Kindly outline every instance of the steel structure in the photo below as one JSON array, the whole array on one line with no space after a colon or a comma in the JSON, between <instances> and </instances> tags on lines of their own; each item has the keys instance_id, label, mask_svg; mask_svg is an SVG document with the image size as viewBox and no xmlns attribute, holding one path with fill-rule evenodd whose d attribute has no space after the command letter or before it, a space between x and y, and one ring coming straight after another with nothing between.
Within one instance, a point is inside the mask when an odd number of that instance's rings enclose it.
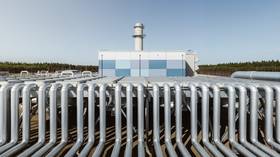
<instances>
[{"instance_id":1,"label":"steel structure","mask_svg":"<svg viewBox=\"0 0 280 157\"><path fill-rule=\"evenodd\" d=\"M31 156L35 157L42 156L52 157L57 156L91 156L95 157L104 156L160 156L170 156L174 157L181 156L201 156L206 157L215 156L219 157L226 156L234 157L239 156L245 156L276 157L280 156L280 84L276 82L262 81L217 77L205 77L200 76L192 77L107 77L88 76L92 74L86 74L78 77L53 77L5 78L0 84L0 156L16 156L24 157Z\"/></svg>"}]
</instances>

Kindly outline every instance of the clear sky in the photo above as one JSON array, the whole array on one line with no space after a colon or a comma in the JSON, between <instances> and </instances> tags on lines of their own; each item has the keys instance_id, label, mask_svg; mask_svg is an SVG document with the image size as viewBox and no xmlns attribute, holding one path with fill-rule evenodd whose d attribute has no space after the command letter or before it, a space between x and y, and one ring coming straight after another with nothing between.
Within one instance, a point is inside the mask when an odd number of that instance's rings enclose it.
<instances>
[{"instance_id":1,"label":"clear sky","mask_svg":"<svg viewBox=\"0 0 280 157\"><path fill-rule=\"evenodd\" d=\"M232 62L273 59L280 59L280 0L136 0L23 0L0 0L0 61L51 62L59 62L77 64L97 64L97 56L98 50L133 50L133 41L132 37L134 24L139 21L144 23L146 37L144 40L144 50L161 50L166 51L191 49L197 52L200 60L199 64L212 64L224 62Z\"/></svg>"}]
</instances>

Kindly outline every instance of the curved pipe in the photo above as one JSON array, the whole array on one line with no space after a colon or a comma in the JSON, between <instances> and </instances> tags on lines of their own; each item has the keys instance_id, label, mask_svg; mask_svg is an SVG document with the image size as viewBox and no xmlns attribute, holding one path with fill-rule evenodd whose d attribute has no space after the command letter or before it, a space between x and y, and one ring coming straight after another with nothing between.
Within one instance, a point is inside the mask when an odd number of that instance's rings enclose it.
<instances>
[{"instance_id":1,"label":"curved pipe","mask_svg":"<svg viewBox=\"0 0 280 157\"><path fill-rule=\"evenodd\" d=\"M68 141L68 96L69 88L73 86L69 83L64 83L61 90L61 131L62 133L61 138L61 142L57 146L52 149L52 151L47 154L47 157L52 157L56 156L67 143Z\"/></svg>"},{"instance_id":2,"label":"curved pipe","mask_svg":"<svg viewBox=\"0 0 280 157\"><path fill-rule=\"evenodd\" d=\"M163 157L163 156L160 145L160 136L159 115L159 86L156 84L154 84L153 87L153 141L155 152L157 157Z\"/></svg>"},{"instance_id":3,"label":"curved pipe","mask_svg":"<svg viewBox=\"0 0 280 157\"><path fill-rule=\"evenodd\" d=\"M19 157L27 157L31 155L34 152L43 146L45 142L45 138L46 120L46 113L45 115L46 107L45 105L46 101L46 91L49 85L48 85L44 83L40 85L39 84L39 89L38 94L39 92L38 99L38 118L39 116L38 124L39 132L38 136L39 136L37 143L36 143L31 147L29 148L19 155Z\"/></svg>"},{"instance_id":4,"label":"curved pipe","mask_svg":"<svg viewBox=\"0 0 280 157\"><path fill-rule=\"evenodd\" d=\"M258 106L258 95L257 97L258 92L257 88L255 86L251 85L249 86L250 92L250 103L251 101L250 108L250 139L253 144L263 151L272 156L275 157L279 156L279 154L275 151L264 145L258 141Z\"/></svg>"},{"instance_id":5,"label":"curved pipe","mask_svg":"<svg viewBox=\"0 0 280 157\"><path fill-rule=\"evenodd\" d=\"M257 71L259 72L255 71L236 71L238 72L234 72L231 76L233 78L237 78L250 79L263 80L276 81L280 81L280 72L271 72Z\"/></svg>"},{"instance_id":6,"label":"curved pipe","mask_svg":"<svg viewBox=\"0 0 280 157\"><path fill-rule=\"evenodd\" d=\"M143 84L139 84L137 88L138 96L138 110L137 108L138 112L138 156L145 157L144 140L144 116L145 118L144 111L144 88Z\"/></svg>"},{"instance_id":7,"label":"curved pipe","mask_svg":"<svg viewBox=\"0 0 280 157\"><path fill-rule=\"evenodd\" d=\"M65 157L69 157L74 156L77 151L81 146L83 142L83 130L84 125L83 121L84 105L84 100L83 102L84 95L84 91L87 86L88 88L87 84L78 84L77 91L77 110L77 138L76 142L73 147L69 150L65 156Z\"/></svg>"},{"instance_id":8,"label":"curved pipe","mask_svg":"<svg viewBox=\"0 0 280 157\"><path fill-rule=\"evenodd\" d=\"M165 84L164 87L164 113L165 133L165 142L169 155L173 157L177 157L177 155L171 142L171 117L170 96L171 98L170 92L170 88L168 84Z\"/></svg>"},{"instance_id":9,"label":"curved pipe","mask_svg":"<svg viewBox=\"0 0 280 157\"><path fill-rule=\"evenodd\" d=\"M99 144L98 144L94 153L92 156L93 157L99 157L102 153L105 144L106 138L106 90L107 86L106 84L102 84L100 87L99 92L100 90L100 105L99 109L100 115L100 123L99 121L100 127L100 135Z\"/></svg>"},{"instance_id":10,"label":"curved pipe","mask_svg":"<svg viewBox=\"0 0 280 157\"><path fill-rule=\"evenodd\" d=\"M201 156L206 157L210 157L206 151L204 149L199 143L197 139L197 116L198 118L197 111L197 91L198 93L196 86L192 84L188 87L190 87L191 93L191 140L194 147L198 152Z\"/></svg>"},{"instance_id":11,"label":"curved pipe","mask_svg":"<svg viewBox=\"0 0 280 157\"><path fill-rule=\"evenodd\" d=\"M22 125L22 142L13 147L2 154L0 155L3 156L12 156L17 153L17 152L21 150L28 145L29 140L30 136L30 102L30 90L33 88L37 87L37 85L32 83L27 85L23 88L23 115L22 120L23 118Z\"/></svg>"},{"instance_id":12,"label":"curved pipe","mask_svg":"<svg viewBox=\"0 0 280 157\"><path fill-rule=\"evenodd\" d=\"M84 147L79 155L81 157L86 157L90 151L90 150L94 144L95 140L95 91L96 85L93 83L89 83L88 86L89 87L88 92L88 141L85 147Z\"/></svg>"},{"instance_id":13,"label":"curved pipe","mask_svg":"<svg viewBox=\"0 0 280 157\"><path fill-rule=\"evenodd\" d=\"M247 141L247 113L246 109L247 107L246 100L246 96L247 92L245 87L240 85L239 85L236 87L239 91L239 140L242 145L258 156L263 157L269 157L269 155L265 153Z\"/></svg>"},{"instance_id":14,"label":"curved pipe","mask_svg":"<svg viewBox=\"0 0 280 157\"><path fill-rule=\"evenodd\" d=\"M126 88L126 97L127 101L126 104L127 124L127 136L125 152L125 157L131 157L132 155L132 151L133 135L133 112L132 95L132 85L130 84L128 84Z\"/></svg>"},{"instance_id":15,"label":"curved pipe","mask_svg":"<svg viewBox=\"0 0 280 157\"><path fill-rule=\"evenodd\" d=\"M1 84L0 93L0 128L3 128L1 129L0 130L0 146L4 145L7 141L7 94L9 87L9 83L3 83L5 84Z\"/></svg>"},{"instance_id":16,"label":"curved pipe","mask_svg":"<svg viewBox=\"0 0 280 157\"><path fill-rule=\"evenodd\" d=\"M176 142L180 151L181 154L186 157L191 157L190 153L188 152L183 143L181 137L182 139L182 92L181 88L177 83L175 86L175 91L176 91L175 95L176 99L175 101L176 103L175 107L176 121Z\"/></svg>"},{"instance_id":17,"label":"curved pipe","mask_svg":"<svg viewBox=\"0 0 280 157\"><path fill-rule=\"evenodd\" d=\"M274 88L276 91L276 140L279 144L280 142L280 87L279 85L275 85Z\"/></svg>"},{"instance_id":18,"label":"curved pipe","mask_svg":"<svg viewBox=\"0 0 280 157\"><path fill-rule=\"evenodd\" d=\"M34 157L41 156L46 152L52 147L55 145L57 138L56 134L57 124L57 114L56 116L57 110L56 101L57 95L57 91L61 86L61 84L57 83L53 84L52 84L49 92L50 98L50 138L49 143L48 143L43 147L40 149L35 153L31 156Z\"/></svg>"},{"instance_id":19,"label":"curved pipe","mask_svg":"<svg viewBox=\"0 0 280 157\"><path fill-rule=\"evenodd\" d=\"M220 137L220 119L221 111L220 94L220 90L218 86L216 85L212 85L211 87L213 91L213 111L215 111L215 113L213 115L213 138L214 142L221 151L226 155L230 157L238 157L234 153L221 142Z\"/></svg>"},{"instance_id":20,"label":"curved pipe","mask_svg":"<svg viewBox=\"0 0 280 157\"><path fill-rule=\"evenodd\" d=\"M229 133L228 135L230 144L242 154L242 155L251 157L255 156L254 154L238 143L235 138L235 113L236 115L235 105L236 93L234 87L230 85L226 85L225 88L226 92L227 90L228 98L228 129Z\"/></svg>"},{"instance_id":21,"label":"curved pipe","mask_svg":"<svg viewBox=\"0 0 280 157\"><path fill-rule=\"evenodd\" d=\"M265 107L265 136L266 140L268 143L270 145L275 149L278 151L280 151L280 145L274 141L273 136L273 104L273 90L272 88L268 86L264 86L263 88L265 91L265 101L266 103L264 109Z\"/></svg>"},{"instance_id":22,"label":"curved pipe","mask_svg":"<svg viewBox=\"0 0 280 157\"><path fill-rule=\"evenodd\" d=\"M122 86L119 84L117 84L115 88L115 127L116 125L115 132L116 135L114 147L112 152L111 157L118 157L120 152L121 144L121 135L122 137L121 132L121 90Z\"/></svg>"},{"instance_id":23,"label":"curved pipe","mask_svg":"<svg viewBox=\"0 0 280 157\"><path fill-rule=\"evenodd\" d=\"M201 85L200 87L202 91L202 124L202 139L203 143L210 151L213 155L219 157L223 157L223 154L220 153L217 148L212 145L209 141L209 90L206 85Z\"/></svg>"},{"instance_id":24,"label":"curved pipe","mask_svg":"<svg viewBox=\"0 0 280 157\"><path fill-rule=\"evenodd\" d=\"M11 138L10 142L0 147L0 154L4 152L12 147L18 143L18 123L19 101L19 97L20 89L21 91L24 86L24 85L25 84L21 83L13 86L11 90Z\"/></svg>"}]
</instances>

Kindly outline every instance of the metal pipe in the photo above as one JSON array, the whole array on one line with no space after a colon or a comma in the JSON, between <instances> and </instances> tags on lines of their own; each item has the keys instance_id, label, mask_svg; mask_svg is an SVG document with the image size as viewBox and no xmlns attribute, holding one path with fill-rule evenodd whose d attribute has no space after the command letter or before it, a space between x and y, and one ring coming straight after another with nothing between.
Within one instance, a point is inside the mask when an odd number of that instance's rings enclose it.
<instances>
[{"instance_id":1,"label":"metal pipe","mask_svg":"<svg viewBox=\"0 0 280 157\"><path fill-rule=\"evenodd\" d=\"M71 87L74 87L69 83L64 83L61 90L61 129L62 133L61 137L61 141L57 146L52 149L52 151L47 154L47 157L53 157L57 155L66 145L68 141L68 93Z\"/></svg>"},{"instance_id":2,"label":"metal pipe","mask_svg":"<svg viewBox=\"0 0 280 157\"><path fill-rule=\"evenodd\" d=\"M270 156L268 155L253 145L247 141L247 110L246 112L247 107L246 100L246 96L247 92L245 87L240 85L236 85L238 86L236 87L239 91L239 140L242 145L258 156L262 157L266 157Z\"/></svg>"},{"instance_id":3,"label":"metal pipe","mask_svg":"<svg viewBox=\"0 0 280 157\"><path fill-rule=\"evenodd\" d=\"M197 91L198 93L196 86L192 84L189 85L191 92L191 140L194 147L198 152L201 156L206 157L210 157L206 151L204 149L199 143L197 139L197 116Z\"/></svg>"},{"instance_id":4,"label":"metal pipe","mask_svg":"<svg viewBox=\"0 0 280 157\"><path fill-rule=\"evenodd\" d=\"M201 85L200 87L202 91L202 139L203 143L210 151L214 156L221 157L224 155L220 153L217 148L212 145L209 141L209 90L205 85Z\"/></svg>"},{"instance_id":5,"label":"metal pipe","mask_svg":"<svg viewBox=\"0 0 280 157\"><path fill-rule=\"evenodd\" d=\"M100 127L100 137L98 146L97 146L95 151L92 157L99 157L102 153L105 144L106 138L106 92L107 84L101 84L100 87L99 92L100 90L100 96L99 100L100 100L99 104L100 114L100 123L99 121Z\"/></svg>"},{"instance_id":6,"label":"metal pipe","mask_svg":"<svg viewBox=\"0 0 280 157\"><path fill-rule=\"evenodd\" d=\"M83 122L84 104L83 106L84 100L83 102L84 95L84 91L87 86L86 84L78 84L77 91L77 114L77 138L76 142L73 147L69 150L65 156L65 157L69 157L74 156L77 151L81 146L83 142L83 129L84 125Z\"/></svg>"},{"instance_id":7,"label":"metal pipe","mask_svg":"<svg viewBox=\"0 0 280 157\"><path fill-rule=\"evenodd\" d=\"M233 78L239 78L250 79L263 80L276 81L280 81L280 72L273 72L257 71L236 71L238 72L234 72L231 76Z\"/></svg>"},{"instance_id":8,"label":"metal pipe","mask_svg":"<svg viewBox=\"0 0 280 157\"><path fill-rule=\"evenodd\" d=\"M165 84L164 87L164 113L165 133L165 142L169 155L173 157L177 157L177 155L171 142L171 117L170 96L171 98L170 92L170 88L168 84Z\"/></svg>"},{"instance_id":9,"label":"metal pipe","mask_svg":"<svg viewBox=\"0 0 280 157\"><path fill-rule=\"evenodd\" d=\"M46 112L45 114L46 108L46 91L49 85L48 85L44 83L40 85L39 84L38 99L38 118L39 116L38 122L38 126L39 130L38 137L39 137L37 143L36 143L31 147L29 148L19 155L19 157L27 157L31 155L34 152L43 146L45 142L45 138L46 132L45 134L46 124Z\"/></svg>"},{"instance_id":10,"label":"metal pipe","mask_svg":"<svg viewBox=\"0 0 280 157\"><path fill-rule=\"evenodd\" d=\"M175 104L176 120L176 142L180 151L181 154L186 157L191 157L190 153L188 152L183 143L181 137L182 139L182 93L181 88L178 83L177 85L176 83L175 88L175 92L176 101L175 99L176 106Z\"/></svg>"},{"instance_id":11,"label":"metal pipe","mask_svg":"<svg viewBox=\"0 0 280 157\"><path fill-rule=\"evenodd\" d=\"M7 141L7 91L9 87L9 83L3 83L2 85L1 83L0 94L0 128L3 128L1 129L0 130L0 146L4 145Z\"/></svg>"},{"instance_id":12,"label":"metal pipe","mask_svg":"<svg viewBox=\"0 0 280 157\"><path fill-rule=\"evenodd\" d=\"M8 150L2 154L0 155L3 156L12 156L16 153L21 150L25 147L26 147L29 141L30 135L30 99L30 91L31 89L36 87L36 84L31 83L31 84L26 85L23 89L23 110L22 133L22 139L21 143L20 143Z\"/></svg>"},{"instance_id":13,"label":"metal pipe","mask_svg":"<svg viewBox=\"0 0 280 157\"><path fill-rule=\"evenodd\" d=\"M23 82L18 84L14 85L11 90L11 138L10 142L0 147L0 154L1 154L7 150L14 146L18 143L18 121L19 97L20 89L21 91L24 86Z\"/></svg>"},{"instance_id":14,"label":"metal pipe","mask_svg":"<svg viewBox=\"0 0 280 157\"><path fill-rule=\"evenodd\" d=\"M82 150L79 155L81 157L86 157L88 154L90 150L94 144L95 138L95 95L96 84L92 83L89 83L88 86L89 90L88 88L88 141L86 145Z\"/></svg>"},{"instance_id":15,"label":"metal pipe","mask_svg":"<svg viewBox=\"0 0 280 157\"><path fill-rule=\"evenodd\" d=\"M277 86L274 86L275 91L276 89L276 140L279 144L280 142L280 86L278 85L276 85Z\"/></svg>"},{"instance_id":16,"label":"metal pipe","mask_svg":"<svg viewBox=\"0 0 280 157\"><path fill-rule=\"evenodd\" d=\"M223 144L220 139L220 118L221 112L220 91L219 87L216 85L212 85L211 87L213 91L213 111L216 113L213 113L213 138L214 142L217 146L226 156L233 157L237 157L231 150L224 145Z\"/></svg>"},{"instance_id":17,"label":"metal pipe","mask_svg":"<svg viewBox=\"0 0 280 157\"><path fill-rule=\"evenodd\" d=\"M137 98L138 96L138 109L137 107L138 113L138 156L145 157L145 153L144 142L145 141L144 136L144 88L143 84L139 84L137 88L138 93Z\"/></svg>"},{"instance_id":18,"label":"metal pipe","mask_svg":"<svg viewBox=\"0 0 280 157\"><path fill-rule=\"evenodd\" d=\"M132 155L132 151L133 135L133 112L132 95L132 85L130 84L129 83L126 87L126 100L127 100L126 104L127 124L127 136L125 152L125 157L131 157Z\"/></svg>"},{"instance_id":19,"label":"metal pipe","mask_svg":"<svg viewBox=\"0 0 280 157\"><path fill-rule=\"evenodd\" d=\"M37 151L37 152L32 155L32 157L42 156L45 153L51 148L55 145L57 138L56 132L57 126L57 91L60 87L61 89L61 84L57 83L53 83L49 91L50 99L50 139L48 143L43 147Z\"/></svg>"},{"instance_id":20,"label":"metal pipe","mask_svg":"<svg viewBox=\"0 0 280 157\"><path fill-rule=\"evenodd\" d=\"M115 128L115 133L116 135L114 147L112 152L111 157L118 157L120 152L121 146L121 137L122 139L121 130L122 125L121 122L121 90L122 86L119 84L117 84L115 88Z\"/></svg>"},{"instance_id":21,"label":"metal pipe","mask_svg":"<svg viewBox=\"0 0 280 157\"><path fill-rule=\"evenodd\" d=\"M230 143L233 147L239 151L242 155L251 157L252 156L256 156L248 150L237 142L235 138L235 116L236 112L235 110L235 106L236 100L235 102L236 93L234 87L230 85L226 85L225 88L227 90L228 98L228 125L229 135L228 135Z\"/></svg>"},{"instance_id":22,"label":"metal pipe","mask_svg":"<svg viewBox=\"0 0 280 157\"><path fill-rule=\"evenodd\" d=\"M258 108L258 95L257 97L258 92L257 88L255 86L251 85L249 86L250 92L250 103L251 101L250 108L250 139L253 144L266 153L274 157L279 156L279 155L277 152L262 144L258 141L258 112L257 114Z\"/></svg>"},{"instance_id":23,"label":"metal pipe","mask_svg":"<svg viewBox=\"0 0 280 157\"><path fill-rule=\"evenodd\" d=\"M159 115L159 86L156 84L154 84L153 87L153 141L155 152L157 157L163 157L163 155L160 146L160 136Z\"/></svg>"},{"instance_id":24,"label":"metal pipe","mask_svg":"<svg viewBox=\"0 0 280 157\"><path fill-rule=\"evenodd\" d=\"M265 90L265 103L266 101L265 108L265 136L266 140L268 143L270 145L275 149L278 151L280 151L280 145L274 141L273 136L273 103L272 105L273 97L273 89L267 85L262 88Z\"/></svg>"}]
</instances>

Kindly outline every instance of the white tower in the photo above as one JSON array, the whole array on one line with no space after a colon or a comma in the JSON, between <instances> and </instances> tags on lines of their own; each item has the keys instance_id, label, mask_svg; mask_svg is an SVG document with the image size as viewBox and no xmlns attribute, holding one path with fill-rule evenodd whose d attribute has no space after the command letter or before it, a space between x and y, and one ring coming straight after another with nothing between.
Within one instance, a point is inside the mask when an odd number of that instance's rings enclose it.
<instances>
[{"instance_id":1,"label":"white tower","mask_svg":"<svg viewBox=\"0 0 280 157\"><path fill-rule=\"evenodd\" d=\"M143 39L145 35L143 34L144 26L142 23L136 23L134 27L134 34L133 36L135 40L135 51L143 51Z\"/></svg>"}]
</instances>

